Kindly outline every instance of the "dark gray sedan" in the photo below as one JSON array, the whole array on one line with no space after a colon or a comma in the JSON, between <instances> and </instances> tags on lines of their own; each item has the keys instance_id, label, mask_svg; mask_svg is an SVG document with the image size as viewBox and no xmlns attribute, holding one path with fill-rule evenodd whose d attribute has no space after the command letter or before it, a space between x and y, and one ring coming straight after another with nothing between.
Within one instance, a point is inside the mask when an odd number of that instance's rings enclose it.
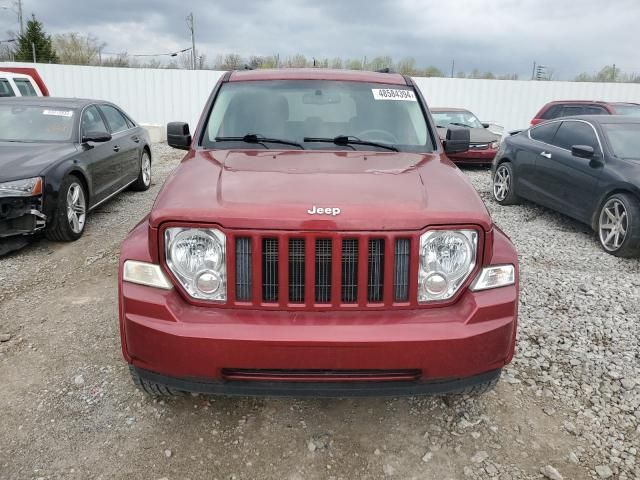
<instances>
[{"instance_id":1,"label":"dark gray sedan","mask_svg":"<svg viewBox=\"0 0 640 480\"><path fill-rule=\"evenodd\" d=\"M617 256L628 257L640 255L640 117L593 115L561 118L545 122L507 138L503 142L493 163L493 194L496 201L504 205L513 204L524 198L555 210L590 225L598 234L599 241L605 251Z\"/></svg>"},{"instance_id":2,"label":"dark gray sedan","mask_svg":"<svg viewBox=\"0 0 640 480\"><path fill-rule=\"evenodd\" d=\"M117 106L104 101L42 97L4 99L0 100L0 253L3 242L43 230L50 239L61 241L74 241L84 233L87 212L128 187L138 190L147 190L151 183L151 153L148 134Z\"/></svg>"}]
</instances>

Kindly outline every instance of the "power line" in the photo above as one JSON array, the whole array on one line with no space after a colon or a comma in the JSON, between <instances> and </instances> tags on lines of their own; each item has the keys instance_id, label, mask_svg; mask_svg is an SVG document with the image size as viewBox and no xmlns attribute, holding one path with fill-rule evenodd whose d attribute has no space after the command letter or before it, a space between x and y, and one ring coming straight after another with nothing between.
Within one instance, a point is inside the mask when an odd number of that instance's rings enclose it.
<instances>
[{"instance_id":1,"label":"power line","mask_svg":"<svg viewBox=\"0 0 640 480\"><path fill-rule=\"evenodd\" d=\"M174 52L163 53L147 54L129 54L126 52L101 52L102 54L107 55L126 55L132 57L151 57L164 56L175 57L182 53L192 50L192 47L190 47Z\"/></svg>"}]
</instances>

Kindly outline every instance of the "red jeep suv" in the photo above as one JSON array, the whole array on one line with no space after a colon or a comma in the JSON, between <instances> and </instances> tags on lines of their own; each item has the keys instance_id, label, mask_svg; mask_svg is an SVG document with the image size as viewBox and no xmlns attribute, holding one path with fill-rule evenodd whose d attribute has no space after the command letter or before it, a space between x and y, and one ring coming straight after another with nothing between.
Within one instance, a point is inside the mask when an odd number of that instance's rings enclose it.
<instances>
[{"instance_id":1,"label":"red jeep suv","mask_svg":"<svg viewBox=\"0 0 640 480\"><path fill-rule=\"evenodd\" d=\"M494 386L514 352L518 299L517 254L509 239L493 223L478 193L444 154L464 151L469 145L469 129L451 128L441 144L424 100L411 79L397 74L320 70L289 70L227 72L215 87L192 137L187 123L168 124L168 144L189 151L163 187L150 213L130 234L122 246L119 277L119 310L122 351L137 385L153 396L187 391L214 394L321 396L391 395L466 392L478 394Z\"/></svg>"}]
</instances>

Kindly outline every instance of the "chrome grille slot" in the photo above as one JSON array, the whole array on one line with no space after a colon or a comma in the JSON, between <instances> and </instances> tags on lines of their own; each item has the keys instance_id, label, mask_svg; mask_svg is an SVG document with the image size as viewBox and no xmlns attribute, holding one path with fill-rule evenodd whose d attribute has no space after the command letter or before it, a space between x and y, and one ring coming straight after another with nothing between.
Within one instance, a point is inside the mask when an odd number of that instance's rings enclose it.
<instances>
[{"instance_id":1,"label":"chrome grille slot","mask_svg":"<svg viewBox=\"0 0 640 480\"><path fill-rule=\"evenodd\" d=\"M410 250L410 239L396 239L395 243L394 280L394 301L400 302L404 302L408 301L409 295L409 272Z\"/></svg>"},{"instance_id":2,"label":"chrome grille slot","mask_svg":"<svg viewBox=\"0 0 640 480\"><path fill-rule=\"evenodd\" d=\"M251 239L246 237L237 237L236 242L236 300L241 301L250 301L252 297L252 258Z\"/></svg>"},{"instance_id":3,"label":"chrome grille slot","mask_svg":"<svg viewBox=\"0 0 640 480\"><path fill-rule=\"evenodd\" d=\"M315 271L315 301L318 303L330 303L331 299L332 259L332 243L331 239L316 239Z\"/></svg>"},{"instance_id":4,"label":"chrome grille slot","mask_svg":"<svg viewBox=\"0 0 640 480\"><path fill-rule=\"evenodd\" d=\"M342 244L342 256L341 263L342 268L341 281L342 285L341 292L341 301L344 303L357 303L358 277L358 239L343 239Z\"/></svg>"},{"instance_id":5,"label":"chrome grille slot","mask_svg":"<svg viewBox=\"0 0 640 480\"><path fill-rule=\"evenodd\" d=\"M289 241L289 263L288 267L289 275L289 283L288 287L289 293L289 301L293 303L304 303L305 285L305 240L298 238L291 238Z\"/></svg>"},{"instance_id":6,"label":"chrome grille slot","mask_svg":"<svg viewBox=\"0 0 640 480\"><path fill-rule=\"evenodd\" d=\"M278 246L279 243L277 238L263 238L262 243L262 283L263 301L268 302L278 302L278 289L279 285L278 276L278 259L279 261Z\"/></svg>"},{"instance_id":7,"label":"chrome grille slot","mask_svg":"<svg viewBox=\"0 0 640 480\"><path fill-rule=\"evenodd\" d=\"M369 239L368 244L368 271L367 300L370 302L381 302L383 298L384 280L384 239Z\"/></svg>"}]
</instances>

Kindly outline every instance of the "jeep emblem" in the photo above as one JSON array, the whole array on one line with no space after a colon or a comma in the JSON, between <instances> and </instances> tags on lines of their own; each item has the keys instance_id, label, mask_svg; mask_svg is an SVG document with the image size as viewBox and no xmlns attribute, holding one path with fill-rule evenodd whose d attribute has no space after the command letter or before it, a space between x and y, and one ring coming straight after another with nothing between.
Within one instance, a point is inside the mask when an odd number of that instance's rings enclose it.
<instances>
[{"instance_id":1,"label":"jeep emblem","mask_svg":"<svg viewBox=\"0 0 640 480\"><path fill-rule=\"evenodd\" d=\"M341 209L337 207L316 207L315 205L310 209L306 212L311 215L329 215L336 216L341 213Z\"/></svg>"}]
</instances>

